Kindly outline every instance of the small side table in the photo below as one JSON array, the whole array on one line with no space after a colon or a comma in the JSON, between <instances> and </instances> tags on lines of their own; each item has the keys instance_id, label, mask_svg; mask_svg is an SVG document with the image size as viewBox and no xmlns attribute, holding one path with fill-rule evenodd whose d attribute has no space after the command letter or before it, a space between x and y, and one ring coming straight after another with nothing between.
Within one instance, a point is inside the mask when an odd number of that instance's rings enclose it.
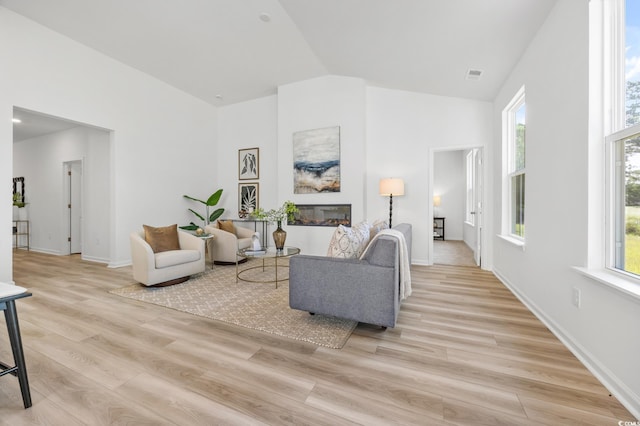
<instances>
[{"instance_id":1,"label":"small side table","mask_svg":"<svg viewBox=\"0 0 640 426\"><path fill-rule=\"evenodd\" d=\"M19 383L25 409L31 407L32 405L26 367L25 363L17 314L15 304L15 300L33 295L25 288L0 282L0 309L4 310L8 334L10 340L15 366L12 367L4 363L0 362L0 377L9 374L17 376Z\"/></svg>"},{"instance_id":2,"label":"small side table","mask_svg":"<svg viewBox=\"0 0 640 426\"><path fill-rule=\"evenodd\" d=\"M209 245L209 244L213 243L214 235L212 234L208 234L198 235L194 233L194 235L201 239L205 241L205 247L206 251L208 251L211 263L213 270L214 262L213 255L213 251Z\"/></svg>"}]
</instances>

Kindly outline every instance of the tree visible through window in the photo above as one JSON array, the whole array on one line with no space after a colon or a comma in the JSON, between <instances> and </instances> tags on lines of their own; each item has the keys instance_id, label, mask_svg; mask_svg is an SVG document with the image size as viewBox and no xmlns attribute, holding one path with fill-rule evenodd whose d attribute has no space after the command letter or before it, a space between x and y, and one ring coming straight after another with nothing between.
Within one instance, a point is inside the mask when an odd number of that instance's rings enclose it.
<instances>
[{"instance_id":1,"label":"tree visible through window","mask_svg":"<svg viewBox=\"0 0 640 426\"><path fill-rule=\"evenodd\" d=\"M625 42L624 46L625 56L625 95L626 128L640 123L640 2L636 0L625 2Z\"/></svg>"}]
</instances>

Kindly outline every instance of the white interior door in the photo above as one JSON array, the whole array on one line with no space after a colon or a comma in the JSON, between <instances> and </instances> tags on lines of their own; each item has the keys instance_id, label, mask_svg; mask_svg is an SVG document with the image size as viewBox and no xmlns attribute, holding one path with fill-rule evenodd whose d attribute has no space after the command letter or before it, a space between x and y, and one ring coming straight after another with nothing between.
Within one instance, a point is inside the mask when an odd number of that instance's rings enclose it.
<instances>
[{"instance_id":1,"label":"white interior door","mask_svg":"<svg viewBox=\"0 0 640 426\"><path fill-rule=\"evenodd\" d=\"M475 150L475 178L474 193L475 203L476 245L474 252L474 258L477 265L481 267L482 239L483 217L483 148Z\"/></svg>"}]
</instances>

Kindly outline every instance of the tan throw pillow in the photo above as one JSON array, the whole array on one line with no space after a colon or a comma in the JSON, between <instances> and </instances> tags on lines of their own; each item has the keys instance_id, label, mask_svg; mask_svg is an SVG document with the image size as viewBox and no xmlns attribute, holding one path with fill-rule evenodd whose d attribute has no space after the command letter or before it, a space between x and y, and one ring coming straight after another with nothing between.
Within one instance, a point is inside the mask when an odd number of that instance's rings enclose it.
<instances>
[{"instance_id":1,"label":"tan throw pillow","mask_svg":"<svg viewBox=\"0 0 640 426\"><path fill-rule=\"evenodd\" d=\"M236 234L236 230L233 222L229 220L227 221L222 221L218 220L217 222L218 224L218 228L224 231L229 232L235 235Z\"/></svg>"},{"instance_id":2,"label":"tan throw pillow","mask_svg":"<svg viewBox=\"0 0 640 426\"><path fill-rule=\"evenodd\" d=\"M369 224L366 222L362 222L351 228L340 225L335 231L331 240L327 254L328 257L347 258L359 258L369 242L370 228Z\"/></svg>"},{"instance_id":3,"label":"tan throw pillow","mask_svg":"<svg viewBox=\"0 0 640 426\"><path fill-rule=\"evenodd\" d=\"M166 226L167 227L152 227L147 225L143 225L146 241L151 247L154 253L156 253L173 250L180 250L179 239L178 237L177 224Z\"/></svg>"}]
</instances>

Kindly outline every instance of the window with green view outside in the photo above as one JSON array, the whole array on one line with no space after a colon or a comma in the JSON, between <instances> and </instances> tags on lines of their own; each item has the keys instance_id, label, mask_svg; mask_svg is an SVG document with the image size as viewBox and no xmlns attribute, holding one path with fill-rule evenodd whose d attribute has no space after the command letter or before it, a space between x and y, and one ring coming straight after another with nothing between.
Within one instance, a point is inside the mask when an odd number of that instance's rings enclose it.
<instances>
[{"instance_id":1,"label":"window with green view outside","mask_svg":"<svg viewBox=\"0 0 640 426\"><path fill-rule=\"evenodd\" d=\"M515 133L513 155L514 169L511 178L512 200L511 198L512 212L512 234L524 238L525 234L525 139L526 130L525 117L526 107L524 103L515 111Z\"/></svg>"},{"instance_id":2,"label":"window with green view outside","mask_svg":"<svg viewBox=\"0 0 640 426\"><path fill-rule=\"evenodd\" d=\"M612 199L613 205L613 235L612 242L614 267L627 272L640 275L640 1L625 1L625 31L624 50L625 74L624 78L625 88L625 127L639 126L637 133L631 129L634 134L617 140L613 142L614 159L613 170L614 179Z\"/></svg>"},{"instance_id":3,"label":"window with green view outside","mask_svg":"<svg viewBox=\"0 0 640 426\"><path fill-rule=\"evenodd\" d=\"M613 201L618 208L614 209L614 247L615 267L630 273L640 274L640 134L636 134L630 137L616 141L614 145L615 159Z\"/></svg>"},{"instance_id":4,"label":"window with green view outside","mask_svg":"<svg viewBox=\"0 0 640 426\"><path fill-rule=\"evenodd\" d=\"M507 149L508 154L507 175L507 189L509 198L508 201L508 219L507 228L510 235L519 239L524 239L525 235L525 156L526 134L526 110L524 88L522 88L514 98L505 110L506 115Z\"/></svg>"}]
</instances>

